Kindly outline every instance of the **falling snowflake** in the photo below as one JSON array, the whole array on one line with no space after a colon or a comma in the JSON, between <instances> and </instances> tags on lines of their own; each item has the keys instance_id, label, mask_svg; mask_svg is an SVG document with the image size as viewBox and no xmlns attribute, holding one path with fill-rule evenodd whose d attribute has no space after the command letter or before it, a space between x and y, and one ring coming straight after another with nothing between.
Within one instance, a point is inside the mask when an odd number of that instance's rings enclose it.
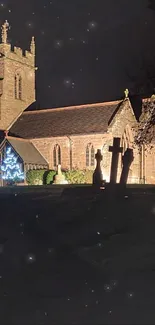
<instances>
[{"instance_id":1,"label":"falling snowflake","mask_svg":"<svg viewBox=\"0 0 155 325\"><path fill-rule=\"evenodd\" d=\"M134 293L132 292L128 292L127 295L128 298L130 299L134 297Z\"/></svg>"},{"instance_id":2,"label":"falling snowflake","mask_svg":"<svg viewBox=\"0 0 155 325\"><path fill-rule=\"evenodd\" d=\"M104 286L104 290L107 292L111 292L112 290L112 286L109 284L105 284Z\"/></svg>"},{"instance_id":3,"label":"falling snowflake","mask_svg":"<svg viewBox=\"0 0 155 325\"><path fill-rule=\"evenodd\" d=\"M28 254L26 257L26 261L30 264L36 261L36 258L34 254Z\"/></svg>"}]
</instances>

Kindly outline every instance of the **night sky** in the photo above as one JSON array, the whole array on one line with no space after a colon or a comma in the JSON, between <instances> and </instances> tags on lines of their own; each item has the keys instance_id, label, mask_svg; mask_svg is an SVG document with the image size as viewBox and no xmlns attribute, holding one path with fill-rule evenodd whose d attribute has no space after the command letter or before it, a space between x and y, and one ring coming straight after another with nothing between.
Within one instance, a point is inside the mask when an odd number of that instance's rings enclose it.
<instances>
[{"instance_id":1,"label":"night sky","mask_svg":"<svg viewBox=\"0 0 155 325\"><path fill-rule=\"evenodd\" d=\"M17 0L2 0L0 7L0 20L1 24L6 18L12 27L9 33L9 38L13 45L19 46L25 49L29 47L31 36L34 35L36 39L36 64L39 68L36 74L37 88L37 96L38 104L41 108L52 107L113 100L118 99L123 97L124 89L132 87L126 73L131 70L134 72L137 68L138 62L142 55L150 53L155 55L155 44L152 40L155 29L155 12L148 8L148 0L137 0L135 1L127 0L29 0L25 1Z\"/></svg>"}]
</instances>

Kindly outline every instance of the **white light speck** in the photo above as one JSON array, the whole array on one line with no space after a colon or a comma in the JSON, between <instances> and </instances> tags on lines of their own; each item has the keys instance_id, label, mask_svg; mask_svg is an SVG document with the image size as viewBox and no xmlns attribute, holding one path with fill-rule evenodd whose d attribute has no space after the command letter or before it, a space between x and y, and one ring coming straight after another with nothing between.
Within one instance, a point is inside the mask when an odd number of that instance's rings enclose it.
<instances>
[{"instance_id":1,"label":"white light speck","mask_svg":"<svg viewBox=\"0 0 155 325\"><path fill-rule=\"evenodd\" d=\"M97 22L96 21L93 21L89 22L89 27L91 30L95 30L97 27Z\"/></svg>"},{"instance_id":2,"label":"white light speck","mask_svg":"<svg viewBox=\"0 0 155 325\"><path fill-rule=\"evenodd\" d=\"M116 280L112 280L111 283L112 286L115 287L118 285L118 281Z\"/></svg>"},{"instance_id":3,"label":"white light speck","mask_svg":"<svg viewBox=\"0 0 155 325\"><path fill-rule=\"evenodd\" d=\"M26 256L26 260L28 263L32 263L36 261L36 258L34 254L29 254Z\"/></svg>"},{"instance_id":4,"label":"white light speck","mask_svg":"<svg viewBox=\"0 0 155 325\"><path fill-rule=\"evenodd\" d=\"M111 292L112 290L112 289L111 285L107 284L104 285L104 290L107 292Z\"/></svg>"},{"instance_id":5,"label":"white light speck","mask_svg":"<svg viewBox=\"0 0 155 325\"><path fill-rule=\"evenodd\" d=\"M100 235L100 232L97 232L98 235Z\"/></svg>"},{"instance_id":6,"label":"white light speck","mask_svg":"<svg viewBox=\"0 0 155 325\"><path fill-rule=\"evenodd\" d=\"M133 292L129 292L128 291L127 296L129 299L133 298L134 294Z\"/></svg>"}]
</instances>

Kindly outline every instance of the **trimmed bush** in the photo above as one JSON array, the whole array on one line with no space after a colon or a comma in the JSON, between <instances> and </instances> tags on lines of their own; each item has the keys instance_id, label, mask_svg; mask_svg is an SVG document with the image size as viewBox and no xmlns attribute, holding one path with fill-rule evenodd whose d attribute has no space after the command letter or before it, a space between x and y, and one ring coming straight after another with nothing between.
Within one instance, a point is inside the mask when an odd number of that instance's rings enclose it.
<instances>
[{"instance_id":1,"label":"trimmed bush","mask_svg":"<svg viewBox=\"0 0 155 325\"><path fill-rule=\"evenodd\" d=\"M56 171L54 170L29 170L26 175L26 180L29 185L44 185L44 184L48 185L53 183L53 179L56 174ZM89 170L74 170L70 171L63 171L63 173L65 177L69 184L92 184L93 171Z\"/></svg>"},{"instance_id":2,"label":"trimmed bush","mask_svg":"<svg viewBox=\"0 0 155 325\"><path fill-rule=\"evenodd\" d=\"M68 171L64 173L65 177L69 184L84 184L85 182L85 176L84 171L76 170L71 170L73 171Z\"/></svg>"},{"instance_id":3,"label":"trimmed bush","mask_svg":"<svg viewBox=\"0 0 155 325\"><path fill-rule=\"evenodd\" d=\"M85 173L85 183L88 184L92 184L93 182L93 175L94 171L90 170L86 170Z\"/></svg>"},{"instance_id":4,"label":"trimmed bush","mask_svg":"<svg viewBox=\"0 0 155 325\"><path fill-rule=\"evenodd\" d=\"M44 173L48 171L46 170L29 170L28 172L27 170L26 176L26 180L29 186L30 185L43 185L44 183Z\"/></svg>"},{"instance_id":5,"label":"trimmed bush","mask_svg":"<svg viewBox=\"0 0 155 325\"><path fill-rule=\"evenodd\" d=\"M48 185L52 183L53 181L54 176L56 175L56 171L52 170L50 170L49 172L48 170L45 181L46 185Z\"/></svg>"}]
</instances>

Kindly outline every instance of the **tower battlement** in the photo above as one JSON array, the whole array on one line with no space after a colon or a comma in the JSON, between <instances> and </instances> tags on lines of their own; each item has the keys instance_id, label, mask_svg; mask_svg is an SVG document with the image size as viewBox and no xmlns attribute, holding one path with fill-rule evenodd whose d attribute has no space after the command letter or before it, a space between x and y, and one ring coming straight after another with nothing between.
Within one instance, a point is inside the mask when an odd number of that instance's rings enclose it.
<instances>
[{"instance_id":1,"label":"tower battlement","mask_svg":"<svg viewBox=\"0 0 155 325\"><path fill-rule=\"evenodd\" d=\"M13 50L10 43L8 43L8 36L9 24L6 20L5 22L1 28L1 35L2 41L0 45L0 53L5 57L12 60L18 60L21 64L25 64L34 67L35 61L35 41L33 36L30 45L30 49L25 51L23 51L20 47L14 46Z\"/></svg>"},{"instance_id":2,"label":"tower battlement","mask_svg":"<svg viewBox=\"0 0 155 325\"><path fill-rule=\"evenodd\" d=\"M0 46L0 129L5 130L9 128L12 124L25 109L35 101L35 42L34 37L32 37L29 50L23 51L20 47L14 46L13 49L11 45L8 41L8 36L9 24L6 20L1 28L2 34L1 32L2 40Z\"/></svg>"}]
</instances>

